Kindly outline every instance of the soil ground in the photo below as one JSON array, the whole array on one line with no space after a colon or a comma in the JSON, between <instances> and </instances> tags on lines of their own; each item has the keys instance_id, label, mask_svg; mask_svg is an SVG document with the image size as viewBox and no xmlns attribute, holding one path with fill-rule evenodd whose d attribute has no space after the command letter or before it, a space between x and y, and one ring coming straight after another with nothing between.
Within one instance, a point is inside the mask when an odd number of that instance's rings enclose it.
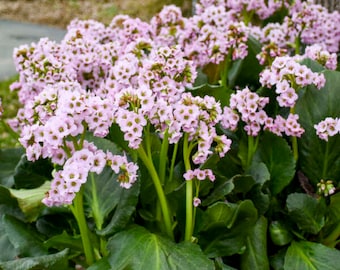
<instances>
[{"instance_id":1,"label":"soil ground","mask_svg":"<svg viewBox=\"0 0 340 270\"><path fill-rule=\"evenodd\" d=\"M118 14L126 14L134 17L138 17L144 20L149 20L155 14L165 5L174 4L181 7L185 14L190 14L192 1L188 0L144 0L140 1L136 0L106 0L102 1L90 0L0 0L0 18L48 25L56 26L61 28L65 28L73 18L86 19L94 19L106 24L110 23L113 17Z\"/></svg>"}]
</instances>

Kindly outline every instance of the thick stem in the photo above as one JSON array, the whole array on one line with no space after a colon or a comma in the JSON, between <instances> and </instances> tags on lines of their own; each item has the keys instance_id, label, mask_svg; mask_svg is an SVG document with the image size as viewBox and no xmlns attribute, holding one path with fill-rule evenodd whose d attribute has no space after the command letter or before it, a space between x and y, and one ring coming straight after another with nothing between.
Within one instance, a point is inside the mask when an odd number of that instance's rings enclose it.
<instances>
[{"instance_id":1,"label":"thick stem","mask_svg":"<svg viewBox=\"0 0 340 270\"><path fill-rule=\"evenodd\" d=\"M161 147L159 165L159 177L161 182L164 183L165 179L166 170L167 156L169 145L168 135L168 131L166 130L164 134L164 135Z\"/></svg>"},{"instance_id":2,"label":"thick stem","mask_svg":"<svg viewBox=\"0 0 340 270\"><path fill-rule=\"evenodd\" d=\"M140 146L137 151L140 158L148 170L149 173L153 181L158 197L162 211L165 228L166 234L172 239L174 239L174 237L172 229L172 225L170 213L168 205L163 188L162 187L159 177L152 161L147 155L144 150L143 146Z\"/></svg>"},{"instance_id":3,"label":"thick stem","mask_svg":"<svg viewBox=\"0 0 340 270\"><path fill-rule=\"evenodd\" d=\"M329 153L329 144L330 143L326 142L325 159L324 157L323 161L324 159L323 164L322 178L325 180L328 180L326 179L328 168L328 161L329 159L327 157Z\"/></svg>"},{"instance_id":4,"label":"thick stem","mask_svg":"<svg viewBox=\"0 0 340 270\"><path fill-rule=\"evenodd\" d=\"M327 246L333 248L335 247L340 240L338 242L337 239L339 238L340 234L340 223L338 223L334 230L324 239L323 239L322 243Z\"/></svg>"},{"instance_id":5,"label":"thick stem","mask_svg":"<svg viewBox=\"0 0 340 270\"><path fill-rule=\"evenodd\" d=\"M194 220L193 211L193 180L187 180L186 183L186 215L185 236L185 241L191 241L193 230L193 218ZM183 158L186 172L187 171L191 169L190 160L190 150L188 144L188 136L187 132L184 136L183 149Z\"/></svg>"},{"instance_id":6,"label":"thick stem","mask_svg":"<svg viewBox=\"0 0 340 270\"><path fill-rule=\"evenodd\" d=\"M71 209L79 227L81 237L84 251L87 264L91 266L94 262L94 252L92 248L92 244L90 240L90 236L84 212L83 201L83 197L84 187L82 186L80 190L77 194L73 202L73 205L71 205Z\"/></svg>"},{"instance_id":7,"label":"thick stem","mask_svg":"<svg viewBox=\"0 0 340 270\"><path fill-rule=\"evenodd\" d=\"M251 164L254 152L254 137L249 135L248 136L248 150L247 157L246 170L249 169L249 168Z\"/></svg>"},{"instance_id":8,"label":"thick stem","mask_svg":"<svg viewBox=\"0 0 340 270\"><path fill-rule=\"evenodd\" d=\"M91 207L93 216L96 226L97 229L100 230L102 229L103 219L102 219L100 214L99 213L99 205L98 200L94 174L93 172L90 173L91 181L91 186L92 198L92 202Z\"/></svg>"},{"instance_id":9,"label":"thick stem","mask_svg":"<svg viewBox=\"0 0 340 270\"><path fill-rule=\"evenodd\" d=\"M297 162L298 158L298 148L297 137L293 136L294 137L291 137L292 146L293 156L295 161ZM290 109L290 113L293 114L295 113L295 107L291 107Z\"/></svg>"},{"instance_id":10,"label":"thick stem","mask_svg":"<svg viewBox=\"0 0 340 270\"><path fill-rule=\"evenodd\" d=\"M170 183L173 179L174 170L175 164L178 148L178 144L177 142L174 146L171 162L169 176L169 181Z\"/></svg>"}]
</instances>

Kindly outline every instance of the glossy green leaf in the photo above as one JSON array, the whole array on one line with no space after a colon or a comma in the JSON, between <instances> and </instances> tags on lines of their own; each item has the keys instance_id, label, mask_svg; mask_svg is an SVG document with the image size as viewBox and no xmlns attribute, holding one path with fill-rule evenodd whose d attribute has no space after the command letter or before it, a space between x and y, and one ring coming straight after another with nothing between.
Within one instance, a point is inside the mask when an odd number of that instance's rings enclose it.
<instances>
[{"instance_id":1,"label":"glossy green leaf","mask_svg":"<svg viewBox=\"0 0 340 270\"><path fill-rule=\"evenodd\" d=\"M110 167L106 167L100 175L94 173L90 174L89 178L85 185L85 197L90 209L89 210L95 221L97 230L100 235L108 235L125 228L126 225L135 209L138 199L140 182L138 181L129 189L122 188L118 181L118 175L113 172ZM122 154L115 144L105 139L97 138L91 138L97 147L107 150L114 154Z\"/></svg>"},{"instance_id":2,"label":"glossy green leaf","mask_svg":"<svg viewBox=\"0 0 340 270\"><path fill-rule=\"evenodd\" d=\"M335 247L338 242L337 240L340 238L340 193L335 193L337 194L332 195L330 199L330 203L327 210L327 219L326 217L327 222L323 228L322 229L322 234L324 238L322 241L322 243L330 247Z\"/></svg>"},{"instance_id":3,"label":"glossy green leaf","mask_svg":"<svg viewBox=\"0 0 340 270\"><path fill-rule=\"evenodd\" d=\"M281 246L286 245L292 241L293 240L293 236L289 229L283 221L272 221L269 226L269 231L271 239L272 242L276 245Z\"/></svg>"},{"instance_id":4,"label":"glossy green leaf","mask_svg":"<svg viewBox=\"0 0 340 270\"><path fill-rule=\"evenodd\" d=\"M254 157L255 162L259 163L263 162L266 166L270 175L269 188L273 195L280 193L292 180L295 174L295 161L291 150L287 142L282 138L275 135L271 133L265 133L262 138L260 142L257 150Z\"/></svg>"},{"instance_id":5,"label":"glossy green leaf","mask_svg":"<svg viewBox=\"0 0 340 270\"><path fill-rule=\"evenodd\" d=\"M45 159L40 159L34 162L28 161L26 155L23 155L20 160L15 169L14 179L15 181L15 187L18 189L28 189L35 188L40 186L47 180L52 178L51 173L53 168L49 161Z\"/></svg>"},{"instance_id":6,"label":"glossy green leaf","mask_svg":"<svg viewBox=\"0 0 340 270\"><path fill-rule=\"evenodd\" d=\"M223 200L227 194L228 195L234 188L234 185L232 181L230 180L225 179L221 184L215 186L214 190L213 191L202 203L203 206L207 206L219 200Z\"/></svg>"},{"instance_id":7,"label":"glossy green leaf","mask_svg":"<svg viewBox=\"0 0 340 270\"><path fill-rule=\"evenodd\" d=\"M305 132L299 141L299 163L304 174L315 184L322 179L327 180L337 180L340 173L340 158L339 151L336 151L340 144L340 136L338 135L329 138L328 143L318 138L314 126L327 117L339 117L340 113L340 94L340 72L327 70L323 73L326 79L326 83L325 87L319 90L312 86L307 87L303 94L299 99L296 105L296 113L299 114L299 121L305 130Z\"/></svg>"},{"instance_id":8,"label":"glossy green leaf","mask_svg":"<svg viewBox=\"0 0 340 270\"><path fill-rule=\"evenodd\" d=\"M9 240L4 227L3 221L4 220L0 219L0 251L1 249L0 256L0 262L13 260L14 259L18 256L18 252L17 251Z\"/></svg>"},{"instance_id":9,"label":"glossy green leaf","mask_svg":"<svg viewBox=\"0 0 340 270\"><path fill-rule=\"evenodd\" d=\"M262 215L258 220L255 225L250 232L246 239L246 248L245 252L241 256L241 270L269 270L269 264L267 252L267 231L268 223L267 219Z\"/></svg>"},{"instance_id":10,"label":"glossy green leaf","mask_svg":"<svg viewBox=\"0 0 340 270\"><path fill-rule=\"evenodd\" d=\"M43 245L42 238L32 227L10 215L3 215L2 219L2 223L4 227L4 230L9 240L14 247L17 251L19 256L24 257L30 257L43 255L47 255L47 249Z\"/></svg>"},{"instance_id":11,"label":"glossy green leaf","mask_svg":"<svg viewBox=\"0 0 340 270\"><path fill-rule=\"evenodd\" d=\"M256 40L253 36L249 36L247 41L248 51L248 55L243 59L234 61L231 69L228 75L229 86L233 89L235 85L242 87L251 85L257 88L259 84L259 74L263 67L259 63L256 56L261 50L261 45L258 40Z\"/></svg>"},{"instance_id":12,"label":"glossy green leaf","mask_svg":"<svg viewBox=\"0 0 340 270\"><path fill-rule=\"evenodd\" d=\"M289 216L297 225L300 229L308 233L317 234L325 224L325 216L327 208L323 199L317 199L309 195L302 193L293 193L288 196L287 201L287 207Z\"/></svg>"},{"instance_id":13,"label":"glossy green leaf","mask_svg":"<svg viewBox=\"0 0 340 270\"><path fill-rule=\"evenodd\" d=\"M0 184L7 187L12 187L14 183L14 172L17 165L21 158L21 157L24 153L24 152L23 148L16 148L12 149L10 148L8 149L0 149Z\"/></svg>"},{"instance_id":14,"label":"glossy green leaf","mask_svg":"<svg viewBox=\"0 0 340 270\"><path fill-rule=\"evenodd\" d=\"M112 268L110 265L107 257L105 257L101 259L86 269L89 270L110 270L110 269L114 270L116 268Z\"/></svg>"},{"instance_id":15,"label":"glossy green leaf","mask_svg":"<svg viewBox=\"0 0 340 270\"><path fill-rule=\"evenodd\" d=\"M68 234L64 231L62 234L56 235L52 237L44 242L44 246L47 248L56 248L60 250L64 248L69 248L75 251L83 251L83 246L82 241L80 235L74 236L72 236Z\"/></svg>"},{"instance_id":16,"label":"glossy green leaf","mask_svg":"<svg viewBox=\"0 0 340 270\"><path fill-rule=\"evenodd\" d=\"M233 192L237 193L241 193L245 194L255 185L255 181L253 177L249 175L235 175L231 180L234 184L235 187L234 188Z\"/></svg>"},{"instance_id":17,"label":"glossy green leaf","mask_svg":"<svg viewBox=\"0 0 340 270\"><path fill-rule=\"evenodd\" d=\"M211 206L206 210L202 219L202 222L199 234L199 243L206 255L211 258L223 256L229 256L237 253L241 253L244 251L246 243L246 239L252 228L255 224L257 219L257 211L253 204L250 200L240 201L239 204L219 202Z\"/></svg>"},{"instance_id":18,"label":"glossy green leaf","mask_svg":"<svg viewBox=\"0 0 340 270\"><path fill-rule=\"evenodd\" d=\"M332 270L339 269L340 261L340 251L335 249L329 248L321 244L310 242L304 241L298 242L294 241L288 249L285 257L284 268L286 270L296 269L303 270Z\"/></svg>"},{"instance_id":19,"label":"glossy green leaf","mask_svg":"<svg viewBox=\"0 0 340 270\"><path fill-rule=\"evenodd\" d=\"M252 176L256 183L262 185L269 180L270 180L270 174L267 167L264 163L260 162L261 163L254 162L253 161L249 170L249 174Z\"/></svg>"},{"instance_id":20,"label":"glossy green leaf","mask_svg":"<svg viewBox=\"0 0 340 270\"><path fill-rule=\"evenodd\" d=\"M41 201L45 197L45 193L50 189L50 182L46 181L43 185L37 188L31 189L10 189L10 194L11 192L12 197L16 198L18 202L18 204L21 210L25 215L26 216L28 221L31 222L36 220L44 206Z\"/></svg>"},{"instance_id":21,"label":"glossy green leaf","mask_svg":"<svg viewBox=\"0 0 340 270\"><path fill-rule=\"evenodd\" d=\"M63 269L64 270L70 269L68 266L68 249L65 249L55 254L25 258L23 258L5 262L0 262L0 268L4 270L33 270L40 269L59 270Z\"/></svg>"},{"instance_id":22,"label":"glossy green leaf","mask_svg":"<svg viewBox=\"0 0 340 270\"><path fill-rule=\"evenodd\" d=\"M146 269L150 270L185 269L205 270L214 269L213 262L211 261L203 254L198 245L192 243L184 242L177 244L170 240L161 236L148 232L145 228L136 226L124 231L120 232L114 235L108 242L108 249L110 253L108 260L112 269L118 270L127 269L142 270Z\"/></svg>"}]
</instances>

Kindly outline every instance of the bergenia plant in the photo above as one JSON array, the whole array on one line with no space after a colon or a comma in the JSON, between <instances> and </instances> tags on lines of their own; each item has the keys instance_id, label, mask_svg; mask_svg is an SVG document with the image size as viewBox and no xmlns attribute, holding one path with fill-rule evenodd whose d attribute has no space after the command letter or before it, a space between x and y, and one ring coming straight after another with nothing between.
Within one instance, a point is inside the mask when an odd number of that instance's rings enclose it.
<instances>
[{"instance_id":1,"label":"bergenia plant","mask_svg":"<svg viewBox=\"0 0 340 270\"><path fill-rule=\"evenodd\" d=\"M21 104L16 117L7 122L18 135L22 148L0 150L0 161L11 160L0 167L1 194L0 246L8 251L0 255L0 269L307 269L336 269L340 263L339 251L340 219L338 186L340 174L340 124L338 55L340 39L340 15L310 1L244 1L202 0L195 5L193 17L184 17L177 6L166 6L148 22L125 15L117 15L108 26L93 20L71 22L61 43L42 38L39 42L15 48L13 56L20 79L11 85L11 91L17 91Z\"/></svg>"}]
</instances>

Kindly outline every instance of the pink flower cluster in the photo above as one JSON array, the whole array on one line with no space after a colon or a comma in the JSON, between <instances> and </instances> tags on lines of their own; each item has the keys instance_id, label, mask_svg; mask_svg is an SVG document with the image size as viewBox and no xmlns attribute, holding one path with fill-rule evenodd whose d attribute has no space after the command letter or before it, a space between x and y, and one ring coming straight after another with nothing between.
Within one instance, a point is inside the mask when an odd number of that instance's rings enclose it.
<instances>
[{"instance_id":1,"label":"pink flower cluster","mask_svg":"<svg viewBox=\"0 0 340 270\"><path fill-rule=\"evenodd\" d=\"M257 14L260 19L263 20L269 17L275 13L275 11L276 11L284 6L288 6L289 2L290 1L284 0L285 1L269 0L226 0L226 6L239 14L245 16L242 14L246 13L250 14L253 13Z\"/></svg>"},{"instance_id":2,"label":"pink flower cluster","mask_svg":"<svg viewBox=\"0 0 340 270\"><path fill-rule=\"evenodd\" d=\"M323 74L314 73L307 67L299 63L296 58L287 56L275 58L270 68L268 68L261 72L260 77L260 83L264 86L270 88L275 85L275 92L278 94L277 99L278 102L281 107L294 107L296 102L298 98L297 91L301 88L313 84L320 90L325 84L325 78Z\"/></svg>"},{"instance_id":3,"label":"pink flower cluster","mask_svg":"<svg viewBox=\"0 0 340 270\"><path fill-rule=\"evenodd\" d=\"M243 121L245 130L249 136L257 136L261 130L261 126L265 130L267 130L279 136L283 135L299 137L304 133L304 129L299 125L298 120L299 116L295 114L289 114L287 119L286 119L279 115L274 118L268 116L264 109L265 105L269 102L269 98L265 97L261 97L247 88L238 91L234 94L231 95L230 102L230 107L224 107L221 124L225 128L231 130L236 130L240 119Z\"/></svg>"},{"instance_id":4,"label":"pink flower cluster","mask_svg":"<svg viewBox=\"0 0 340 270\"><path fill-rule=\"evenodd\" d=\"M64 164L62 170L54 171L54 177L51 183L51 189L46 195L42 202L48 206L60 206L66 204L71 204L76 194L80 190L81 185L85 183L90 172L100 174L106 165L109 165L118 176L117 178L123 188L130 188L133 183L137 180L137 174L138 166L132 162L128 162L126 156L114 155L109 152L105 152L99 149L92 143L85 141L82 150L73 150L72 155Z\"/></svg>"},{"instance_id":5,"label":"pink flower cluster","mask_svg":"<svg viewBox=\"0 0 340 270\"><path fill-rule=\"evenodd\" d=\"M11 127L20 133L20 141L26 149L28 159L32 161L42 158L48 158L54 163L60 165L61 169L55 172L53 183L61 183L52 189L45 201L49 205L69 203L89 172L100 172L104 163L119 175L118 179L124 188L129 188L136 179L137 165L128 162L126 156L112 157L84 140L84 136L89 132L98 137L106 137L112 124L118 125L131 149L138 149L141 145L145 129L150 127L157 132L160 138L167 137L172 144L186 136L189 142L195 145L192 160L194 164L203 164L211 154L217 153L221 158L230 150L231 140L217 132L217 125L234 130L242 118L247 135L256 136L262 127L280 135L284 132L288 135L299 136L302 130L297 122L298 116L292 115L285 119L279 117L272 119L267 116L263 109L268 100L246 89L233 95L230 102L230 108L224 107L211 96L199 97L185 91L194 84L198 69L210 63L222 64L227 60L243 59L248 53L247 42L251 33L265 43L261 60L271 62L270 58L276 57L271 66L261 74L261 84L270 87L275 86L280 106L293 107L297 98L296 90L306 85L315 84L319 89L324 83L324 77L313 72L290 57L277 57L289 51L284 45L288 39L304 30L303 39L309 42L306 25L319 25L315 15L299 21L299 15L293 16L293 12L308 12L302 4L294 6L291 20L286 19L284 25L270 24L263 29L241 22L237 14L240 10L254 12L261 18L267 17L279 7L276 1L244 1L202 0L196 6L196 15L184 19L179 8L169 5L147 22L124 15L117 15L108 26L92 20L83 21L75 20L69 25L67 34L61 42L57 43L44 38L38 42L20 47L14 51L14 59L20 80L11 86L11 90L18 90L19 99L23 105L16 118L10 122ZM333 68L335 64L333 54L327 55L324 50L308 49L305 54ZM334 39L323 46L329 51L336 50L332 44L338 39L334 29L329 25L327 37ZM297 32L289 36L289 22L293 22ZM83 150L90 158L86 162L78 157ZM335 12L330 24L334 23L338 18ZM72 178L70 168L78 168ZM313 14L319 11L313 8ZM74 178L80 181L74 184Z\"/></svg>"},{"instance_id":6,"label":"pink flower cluster","mask_svg":"<svg viewBox=\"0 0 340 270\"><path fill-rule=\"evenodd\" d=\"M312 59L316 61L327 68L331 70L335 70L337 67L337 54L335 53L331 53L324 49L322 45L316 44L309 46L306 47L304 56L308 58Z\"/></svg>"},{"instance_id":7,"label":"pink flower cluster","mask_svg":"<svg viewBox=\"0 0 340 270\"><path fill-rule=\"evenodd\" d=\"M183 176L186 181L189 181L195 179L202 181L206 179L208 179L213 182L214 180L215 182L215 176L212 171L213 170L207 169L203 169L205 170L199 169L195 169L193 170L188 170Z\"/></svg>"},{"instance_id":8,"label":"pink flower cluster","mask_svg":"<svg viewBox=\"0 0 340 270\"><path fill-rule=\"evenodd\" d=\"M314 127L319 138L323 140L328 141L328 138L340 133L340 119L338 118L327 117L322 121L315 125L314 126Z\"/></svg>"},{"instance_id":9,"label":"pink flower cluster","mask_svg":"<svg viewBox=\"0 0 340 270\"><path fill-rule=\"evenodd\" d=\"M225 107L223 113L221 125L226 129L235 130L240 118L245 124L244 129L249 136L256 136L260 133L261 128L266 122L268 117L266 113L263 109L268 102L269 102L269 98L265 97L261 97L255 93L250 91L249 88L246 88L242 90L237 90L236 93L231 95L230 102L230 107Z\"/></svg>"},{"instance_id":10,"label":"pink flower cluster","mask_svg":"<svg viewBox=\"0 0 340 270\"><path fill-rule=\"evenodd\" d=\"M327 9L320 5L315 4L311 1L294 1L295 3L288 7L289 13L284 19L282 23L275 22L266 24L263 28L260 29L256 27L249 28L251 32L250 33L258 38L264 46L268 46L270 44L275 44L277 48L286 50L288 53L298 49L296 42L300 42L306 45L312 45L317 44L330 53L335 53L339 51L340 33L338 26L340 22L340 13L336 11L329 13Z\"/></svg>"}]
</instances>

